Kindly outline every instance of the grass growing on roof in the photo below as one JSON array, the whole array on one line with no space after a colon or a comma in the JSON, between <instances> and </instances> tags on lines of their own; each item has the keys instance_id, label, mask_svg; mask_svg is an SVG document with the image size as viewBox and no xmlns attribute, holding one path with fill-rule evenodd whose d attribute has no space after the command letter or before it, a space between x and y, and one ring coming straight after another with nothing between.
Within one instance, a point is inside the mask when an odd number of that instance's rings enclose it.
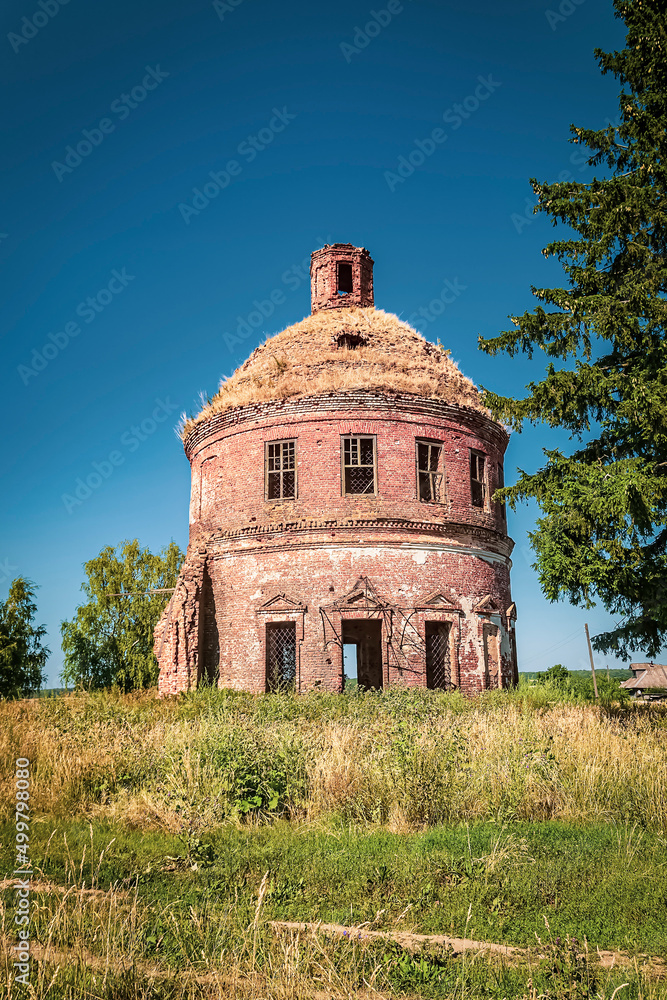
<instances>
[{"instance_id":1,"label":"grass growing on roof","mask_svg":"<svg viewBox=\"0 0 667 1000\"><path fill-rule=\"evenodd\" d=\"M181 436L185 439L199 423L227 410L256 402L366 389L384 390L418 395L489 413L482 405L479 393L472 381L461 373L445 349L428 341L410 326L394 315L375 308L351 308L319 311L267 339L230 378L223 380L216 395L197 415L184 419ZM346 334L362 342L354 349L344 346ZM343 334L343 344L336 343Z\"/></svg>"}]
</instances>

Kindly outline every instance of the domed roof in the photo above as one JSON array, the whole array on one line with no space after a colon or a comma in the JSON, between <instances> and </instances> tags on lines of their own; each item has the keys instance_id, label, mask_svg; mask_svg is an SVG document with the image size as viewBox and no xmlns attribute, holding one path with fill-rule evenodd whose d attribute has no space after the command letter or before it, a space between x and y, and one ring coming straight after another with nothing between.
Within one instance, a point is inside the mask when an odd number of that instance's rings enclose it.
<instances>
[{"instance_id":1,"label":"domed roof","mask_svg":"<svg viewBox=\"0 0 667 1000\"><path fill-rule=\"evenodd\" d=\"M365 389L401 392L418 395L473 409L488 416L489 412L482 404L479 392L471 380L462 374L445 349L428 341L409 325L394 315L375 308L347 308L318 312L272 336L254 350L246 362L228 378L223 379L217 393L197 415L184 421L181 434L185 438L195 426L215 415L233 408L259 402Z\"/></svg>"}]
</instances>

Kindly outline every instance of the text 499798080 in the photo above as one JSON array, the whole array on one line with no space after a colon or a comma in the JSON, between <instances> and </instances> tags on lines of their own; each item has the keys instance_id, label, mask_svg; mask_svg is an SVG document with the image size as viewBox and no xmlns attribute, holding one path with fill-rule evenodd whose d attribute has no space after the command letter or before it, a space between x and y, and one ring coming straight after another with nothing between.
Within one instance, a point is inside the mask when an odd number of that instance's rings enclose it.
<instances>
[{"instance_id":1,"label":"text 499798080","mask_svg":"<svg viewBox=\"0 0 667 1000\"><path fill-rule=\"evenodd\" d=\"M15 826L16 860L14 873L15 877L16 909L14 921L17 926L18 941L11 949L17 952L17 961L13 962L15 980L27 986L29 981L29 962L30 954L29 905L31 862L29 858L29 799L30 795L29 762L28 758L18 758L16 762Z\"/></svg>"}]
</instances>

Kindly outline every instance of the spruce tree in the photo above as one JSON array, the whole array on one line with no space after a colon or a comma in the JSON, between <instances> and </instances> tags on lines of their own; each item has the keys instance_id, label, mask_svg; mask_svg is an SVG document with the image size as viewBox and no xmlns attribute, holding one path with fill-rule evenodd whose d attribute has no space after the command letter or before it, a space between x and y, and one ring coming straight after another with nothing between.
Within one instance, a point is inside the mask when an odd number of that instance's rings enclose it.
<instances>
[{"instance_id":1,"label":"spruce tree","mask_svg":"<svg viewBox=\"0 0 667 1000\"><path fill-rule=\"evenodd\" d=\"M625 656L633 649L655 658L667 637L667 345L665 340L667 272L667 39L664 4L658 0L614 0L615 14L627 24L625 48L611 53L594 50L603 74L613 73L621 84L618 123L597 131L571 125L572 142L588 149L589 164L601 173L589 183L531 183L538 198L536 209L569 228L561 239L550 243L542 253L558 260L567 278L566 288L531 288L539 305L520 316L510 317L515 328L479 343L488 354L543 351L548 361L543 380L529 383L525 398L516 399L485 391L485 401L495 416L519 431L524 421L568 429L574 444L570 455L559 449L544 449L545 465L533 474L520 470L517 484L497 493L515 509L517 502L534 498L542 512L530 537L543 592L551 600L564 599L588 608L598 601L619 620L617 627L593 638L596 649Z\"/></svg>"}]
</instances>

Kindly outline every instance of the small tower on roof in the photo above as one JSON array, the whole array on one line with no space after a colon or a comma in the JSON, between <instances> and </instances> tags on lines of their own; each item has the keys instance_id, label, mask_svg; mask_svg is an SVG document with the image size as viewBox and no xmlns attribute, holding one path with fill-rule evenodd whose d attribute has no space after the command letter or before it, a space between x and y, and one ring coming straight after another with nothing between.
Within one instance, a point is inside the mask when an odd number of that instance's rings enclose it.
<instances>
[{"instance_id":1,"label":"small tower on roof","mask_svg":"<svg viewBox=\"0 0 667 1000\"><path fill-rule=\"evenodd\" d=\"M351 244L334 244L325 246L311 255L311 298L313 314L321 310L354 307L374 307L373 278L373 260L366 249L355 247Z\"/></svg>"}]
</instances>

